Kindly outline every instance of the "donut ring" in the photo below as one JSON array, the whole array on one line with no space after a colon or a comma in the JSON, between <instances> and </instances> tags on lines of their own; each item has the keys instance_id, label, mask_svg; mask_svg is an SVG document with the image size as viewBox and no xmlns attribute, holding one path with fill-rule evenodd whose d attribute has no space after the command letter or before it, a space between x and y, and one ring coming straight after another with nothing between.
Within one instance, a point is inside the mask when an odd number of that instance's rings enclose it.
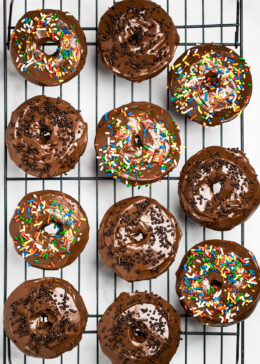
<instances>
[{"instance_id":1,"label":"donut ring","mask_svg":"<svg viewBox=\"0 0 260 364\"><path fill-rule=\"evenodd\" d=\"M99 252L105 264L122 278L128 281L134 281L154 278L166 271L173 262L175 257L182 234L180 227L174 216L165 208L155 200L147 197L138 196L136 197L128 198L118 202L109 208L102 220L98 235L98 246Z\"/></svg>"},{"instance_id":2,"label":"donut ring","mask_svg":"<svg viewBox=\"0 0 260 364\"><path fill-rule=\"evenodd\" d=\"M59 10L42 9L40 10L30 11L23 15L16 25L11 37L11 42L10 49L12 61L18 71L25 79L36 84L44 86L53 86L60 85L68 81L80 73L85 63L87 54L87 47L85 35L76 19L70 13L66 13ZM40 47L45 43L50 41L55 43L57 47L56 51L51 55L44 52Z\"/></svg>"},{"instance_id":3,"label":"donut ring","mask_svg":"<svg viewBox=\"0 0 260 364\"><path fill-rule=\"evenodd\" d=\"M56 176L65 173L74 168L85 149L87 144L87 138L88 126L83 120L79 112L67 102L58 98L51 98L44 96L36 96L26 101L17 108L12 114L11 119L6 130L6 144L10 157L19 168L28 173L39 178L47 178Z\"/></svg>"},{"instance_id":4,"label":"donut ring","mask_svg":"<svg viewBox=\"0 0 260 364\"><path fill-rule=\"evenodd\" d=\"M59 191L46 190L33 192L25 195L19 203L10 222L9 228L17 253L22 256L30 265L44 269L58 269L66 266L72 263L79 255L87 243L89 238L89 227L87 217L84 211L78 202L68 195ZM53 229L49 232L46 228L54 223Z\"/></svg>"},{"instance_id":5,"label":"donut ring","mask_svg":"<svg viewBox=\"0 0 260 364\"><path fill-rule=\"evenodd\" d=\"M239 322L247 318L254 310L260 298L260 273L258 264L251 252L241 245L234 242L222 240L208 240L197 244L185 254L176 275L176 291L180 299L181 303L189 315L195 317L203 323L212 326L228 326Z\"/></svg>"},{"instance_id":6,"label":"donut ring","mask_svg":"<svg viewBox=\"0 0 260 364\"><path fill-rule=\"evenodd\" d=\"M168 76L168 85L176 110L190 119L205 126L213 126L220 125L233 119L241 114L242 110L246 107L250 100L252 92L252 79L250 69L245 60L238 55L232 50L223 45L207 44L197 46L193 47L184 52L175 62Z\"/></svg>"},{"instance_id":7,"label":"donut ring","mask_svg":"<svg viewBox=\"0 0 260 364\"><path fill-rule=\"evenodd\" d=\"M260 186L255 171L251 165L243 152L237 149L228 149L217 146L213 146L203 149L189 159L185 164L180 174L179 189L180 204L188 216L201 225L214 230L218 230L222 231L231 229L237 225L243 223L257 208L260 202ZM218 193L214 193L214 185L220 184L221 188Z\"/></svg>"},{"instance_id":8,"label":"donut ring","mask_svg":"<svg viewBox=\"0 0 260 364\"><path fill-rule=\"evenodd\" d=\"M95 145L97 157L99 161L100 169L105 171L109 177L113 175L115 179L124 183L128 186L148 185L159 180L177 166L180 156L181 150L178 126L167 111L156 105L145 102L134 102L110 111L103 116L97 126Z\"/></svg>"},{"instance_id":9,"label":"donut ring","mask_svg":"<svg viewBox=\"0 0 260 364\"><path fill-rule=\"evenodd\" d=\"M70 283L62 279L56 278L42 278L27 281L18 286L9 296L4 306L4 328L7 335L18 348L26 355L42 358L54 358L65 352L73 349L80 341L88 318L88 314L84 303L80 295Z\"/></svg>"},{"instance_id":10,"label":"donut ring","mask_svg":"<svg viewBox=\"0 0 260 364\"><path fill-rule=\"evenodd\" d=\"M124 1L116 2L101 18L98 29L98 49L99 55L106 67L117 75L131 81L138 82L151 78L162 72L172 59L179 41L179 36L171 18L161 7L152 1L142 0L126 0Z\"/></svg>"},{"instance_id":11,"label":"donut ring","mask_svg":"<svg viewBox=\"0 0 260 364\"><path fill-rule=\"evenodd\" d=\"M98 336L102 351L109 357L113 364L136 363L148 364L153 363L169 364L179 345L181 328L180 321L180 317L173 307L166 301L159 296L149 293L137 292L135 293L121 293L119 297L108 307L98 324Z\"/></svg>"}]
</instances>

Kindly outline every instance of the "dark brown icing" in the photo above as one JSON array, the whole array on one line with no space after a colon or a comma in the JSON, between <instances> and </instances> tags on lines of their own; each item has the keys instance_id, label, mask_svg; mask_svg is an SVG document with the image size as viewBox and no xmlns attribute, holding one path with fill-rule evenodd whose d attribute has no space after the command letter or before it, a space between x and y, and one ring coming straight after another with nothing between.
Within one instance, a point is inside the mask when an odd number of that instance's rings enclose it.
<instances>
[{"instance_id":1,"label":"dark brown icing","mask_svg":"<svg viewBox=\"0 0 260 364\"><path fill-rule=\"evenodd\" d=\"M260 202L260 186L255 171L249 162L245 154L241 151L237 149L229 149L217 146L213 146L203 149L191 157L185 164L180 174L179 187L179 191L180 203L186 214L201 225L216 230L222 231L231 229L237 225L243 223L257 208ZM219 183L221 187L219 193L214 193L214 185Z\"/></svg>"},{"instance_id":2,"label":"dark brown icing","mask_svg":"<svg viewBox=\"0 0 260 364\"><path fill-rule=\"evenodd\" d=\"M109 208L102 220L98 235L98 244L99 252L105 264L121 277L128 281L134 281L154 278L166 271L173 262L175 257L182 234L180 227L174 216L165 208L155 200L147 197L138 196L136 197L128 198L118 202Z\"/></svg>"},{"instance_id":3,"label":"dark brown icing","mask_svg":"<svg viewBox=\"0 0 260 364\"><path fill-rule=\"evenodd\" d=\"M59 191L50 190L31 192L23 197L17 206L9 225L10 233L13 239L14 246L19 255L22 255L29 265L44 269L58 269L66 266L72 263L79 255L88 241L89 235L89 227L87 217L84 211L80 205L75 199L68 195ZM52 229L48 232L47 227L51 225Z\"/></svg>"},{"instance_id":4,"label":"dark brown icing","mask_svg":"<svg viewBox=\"0 0 260 364\"><path fill-rule=\"evenodd\" d=\"M184 52L175 62L169 74L168 83L173 102L177 111L192 120L205 126L215 126L231 120L238 116L247 105L249 103L252 92L252 81L250 69L245 60L230 49L223 45L209 44L203 44L191 48Z\"/></svg>"},{"instance_id":5,"label":"dark brown icing","mask_svg":"<svg viewBox=\"0 0 260 364\"><path fill-rule=\"evenodd\" d=\"M104 353L109 357L113 364L159 364L168 364L175 353L179 344L181 327L179 315L171 305L159 296L149 293L137 292L135 293L121 293L119 297L108 307L98 324L98 335L101 347Z\"/></svg>"},{"instance_id":6,"label":"dark brown icing","mask_svg":"<svg viewBox=\"0 0 260 364\"><path fill-rule=\"evenodd\" d=\"M42 86L52 86L59 85L68 81L77 75L82 69L85 63L87 54L87 47L85 35L76 19L68 12L63 12L59 10L43 9L28 12L21 17L17 24L11 37L11 45L10 50L13 63L20 74L29 81ZM40 48L46 42L52 42L56 43L57 47L52 55L46 53Z\"/></svg>"},{"instance_id":7,"label":"dark brown icing","mask_svg":"<svg viewBox=\"0 0 260 364\"><path fill-rule=\"evenodd\" d=\"M80 295L70 283L64 280L57 278L41 278L27 281L18 286L8 297L4 307L4 328L8 336L23 353L27 355L42 358L53 358L58 356L65 352L73 349L80 341L87 322L88 314L84 303Z\"/></svg>"},{"instance_id":8,"label":"dark brown icing","mask_svg":"<svg viewBox=\"0 0 260 364\"><path fill-rule=\"evenodd\" d=\"M101 17L98 29L98 48L99 54L106 67L117 75L132 81L139 82L157 75L169 64L173 57L177 46L179 42L179 36L171 18L159 5L151 1L143 0L126 0L117 2Z\"/></svg>"},{"instance_id":9,"label":"dark brown icing","mask_svg":"<svg viewBox=\"0 0 260 364\"><path fill-rule=\"evenodd\" d=\"M67 102L58 98L52 98L44 96L36 96L26 101L17 108L12 114L11 119L6 130L6 144L11 159L22 169L26 172L39 178L53 177L66 172L74 168L86 148L88 127L77 110Z\"/></svg>"},{"instance_id":10,"label":"dark brown icing","mask_svg":"<svg viewBox=\"0 0 260 364\"><path fill-rule=\"evenodd\" d=\"M100 169L105 171L109 176L113 175L115 179L127 184L135 186L146 184L148 185L159 180L177 166L180 156L181 151L179 131L179 127L168 112L157 105L145 102L132 102L132 103L120 106L119 108L111 110L102 117L97 127L95 142L96 153L99 161Z\"/></svg>"},{"instance_id":11,"label":"dark brown icing","mask_svg":"<svg viewBox=\"0 0 260 364\"><path fill-rule=\"evenodd\" d=\"M212 326L226 326L234 324L244 320L253 312L260 298L260 273L258 264L255 258L251 252L241 245L234 242L222 240L208 240L197 244L185 254L176 275L176 290L181 303L189 315L193 316L203 323Z\"/></svg>"}]
</instances>

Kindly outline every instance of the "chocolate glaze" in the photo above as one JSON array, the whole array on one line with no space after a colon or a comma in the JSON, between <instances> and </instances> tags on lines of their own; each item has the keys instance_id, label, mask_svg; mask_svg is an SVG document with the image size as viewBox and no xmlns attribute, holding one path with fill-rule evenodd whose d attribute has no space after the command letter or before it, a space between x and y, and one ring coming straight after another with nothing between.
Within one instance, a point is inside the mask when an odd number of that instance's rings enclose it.
<instances>
[{"instance_id":1,"label":"chocolate glaze","mask_svg":"<svg viewBox=\"0 0 260 364\"><path fill-rule=\"evenodd\" d=\"M123 105L116 109L110 111L102 117L97 127L95 142L96 153L100 163L101 169L105 171L108 175L114 175L114 178L128 185L138 186L136 185L150 184L159 180L177 166L180 156L181 151L179 131L178 125L174 121L168 112L157 105L145 102L134 102L129 104Z\"/></svg>"},{"instance_id":2,"label":"chocolate glaze","mask_svg":"<svg viewBox=\"0 0 260 364\"><path fill-rule=\"evenodd\" d=\"M7 300L4 307L4 328L8 336L14 343L24 354L41 358L53 358L58 356L65 352L73 349L80 341L87 322L88 314L84 303L80 295L70 283L64 280L57 278L42 278L27 281L18 286L10 295Z\"/></svg>"},{"instance_id":3,"label":"chocolate glaze","mask_svg":"<svg viewBox=\"0 0 260 364\"><path fill-rule=\"evenodd\" d=\"M249 103L252 92L252 81L250 69L245 60L238 55L232 50L223 45L207 44L197 46L193 47L184 52L174 63L168 77L168 85L176 110L180 112L192 120L205 126L215 126L231 120L238 116L247 105Z\"/></svg>"},{"instance_id":4,"label":"chocolate glaze","mask_svg":"<svg viewBox=\"0 0 260 364\"><path fill-rule=\"evenodd\" d=\"M185 254L176 275L176 291L179 297L181 303L189 315L193 316L203 323L212 326L228 326L244 320L253 312L260 298L260 273L258 264L251 252L241 245L231 241L219 240L208 240L197 244Z\"/></svg>"},{"instance_id":5,"label":"chocolate glaze","mask_svg":"<svg viewBox=\"0 0 260 364\"><path fill-rule=\"evenodd\" d=\"M174 216L165 208L155 200L147 197L138 196L136 197L128 198L118 202L109 208L102 220L98 235L98 246L99 252L105 264L122 278L128 281L134 281L154 278L166 271L174 260L182 234L180 227Z\"/></svg>"},{"instance_id":6,"label":"chocolate glaze","mask_svg":"<svg viewBox=\"0 0 260 364\"><path fill-rule=\"evenodd\" d=\"M85 63L87 54L87 47L85 35L76 19L70 13L57 10L43 9L28 12L21 17L16 26L11 38L10 52L12 61L20 74L29 81L42 86L52 86L59 85L68 81L77 75L82 69ZM46 53L40 48L46 42L52 42L56 43L57 47L52 55Z\"/></svg>"},{"instance_id":7,"label":"chocolate glaze","mask_svg":"<svg viewBox=\"0 0 260 364\"><path fill-rule=\"evenodd\" d=\"M87 140L87 133L88 129L87 125L83 120L79 112L67 102L58 98L52 98L44 96L36 96L26 101L17 108L12 114L11 119L6 130L6 144L11 159L22 169L26 172L39 178L53 177L66 172L74 168L86 148Z\"/></svg>"},{"instance_id":8,"label":"chocolate glaze","mask_svg":"<svg viewBox=\"0 0 260 364\"><path fill-rule=\"evenodd\" d=\"M132 81L139 82L155 76L161 72L169 63L172 59L179 41L179 36L171 18L161 7L152 1L142 0L126 0L117 2L101 17L98 29L98 51L100 56L106 67L117 75Z\"/></svg>"},{"instance_id":9,"label":"chocolate glaze","mask_svg":"<svg viewBox=\"0 0 260 364\"><path fill-rule=\"evenodd\" d=\"M179 345L181 328L180 323L180 317L173 307L166 301L159 296L149 293L137 292L135 293L121 293L119 297L108 307L98 324L98 335L101 347L104 353L109 357L113 364L159 364L168 364L175 353Z\"/></svg>"},{"instance_id":10,"label":"chocolate glaze","mask_svg":"<svg viewBox=\"0 0 260 364\"><path fill-rule=\"evenodd\" d=\"M191 157L185 164L180 174L179 187L179 195L181 205L187 215L199 224L212 229L221 231L228 230L245 221L257 208L260 202L260 186L255 171L249 162L245 154L241 151L237 149L228 149L217 146L212 146L203 149ZM220 183L221 189L218 193L214 193L213 185Z\"/></svg>"},{"instance_id":11,"label":"chocolate glaze","mask_svg":"<svg viewBox=\"0 0 260 364\"><path fill-rule=\"evenodd\" d=\"M10 222L10 234L13 238L14 246L18 254L23 256L28 263L33 266L44 269L58 269L66 266L72 263L79 255L84 248L89 238L89 227L87 217L84 211L80 205L75 199L68 195L59 191L49 190L33 192L25 195L19 203ZM45 231L46 227L53 224L57 226L52 231Z\"/></svg>"}]
</instances>

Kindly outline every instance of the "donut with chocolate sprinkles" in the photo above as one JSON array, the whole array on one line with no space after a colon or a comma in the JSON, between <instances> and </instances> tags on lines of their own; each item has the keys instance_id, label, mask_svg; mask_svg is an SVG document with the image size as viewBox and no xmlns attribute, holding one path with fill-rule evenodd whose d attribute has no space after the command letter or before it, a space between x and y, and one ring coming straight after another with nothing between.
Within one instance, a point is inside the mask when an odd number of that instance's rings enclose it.
<instances>
[{"instance_id":1,"label":"donut with chocolate sprinkles","mask_svg":"<svg viewBox=\"0 0 260 364\"><path fill-rule=\"evenodd\" d=\"M179 41L179 36L176 28L170 16L157 4L151 1L143 0L126 0L116 2L101 18L98 28L98 53L105 66L114 73L119 76L131 81L138 82L151 78L157 75L165 69L172 59Z\"/></svg>"},{"instance_id":2,"label":"donut with chocolate sprinkles","mask_svg":"<svg viewBox=\"0 0 260 364\"><path fill-rule=\"evenodd\" d=\"M67 102L59 98L54 98L43 96L36 96L24 102L13 112L9 123L6 130L6 144L10 157L18 167L28 174L41 178L47 178L56 176L65 173L74 168L85 150L87 143L87 137L88 127L82 118L80 112Z\"/></svg>"},{"instance_id":3,"label":"donut with chocolate sprinkles","mask_svg":"<svg viewBox=\"0 0 260 364\"><path fill-rule=\"evenodd\" d=\"M244 320L251 315L260 299L260 272L258 264L253 254L243 246L235 242L223 240L208 240L197 244L188 251L183 258L176 274L176 291L184 308L188 314L194 317L203 323L212 326L227 326L235 324Z\"/></svg>"},{"instance_id":4,"label":"donut with chocolate sprinkles","mask_svg":"<svg viewBox=\"0 0 260 364\"><path fill-rule=\"evenodd\" d=\"M101 119L97 126L95 142L96 153L99 164L100 170L105 172L109 176L113 176L116 180L126 184L128 187L132 186L149 185L159 180L173 169L177 167L180 157L182 145L181 144L178 125L167 111L157 105L146 102L132 102L132 103L121 106L106 113Z\"/></svg>"},{"instance_id":5,"label":"donut with chocolate sprinkles","mask_svg":"<svg viewBox=\"0 0 260 364\"><path fill-rule=\"evenodd\" d=\"M72 197L60 191L48 190L42 191L35 191L24 196L17 206L9 225L10 235L12 236L15 249L30 265L40 268L50 270L62 268L70 264L77 258L88 242L89 236L89 227L87 217L81 205Z\"/></svg>"},{"instance_id":6,"label":"donut with chocolate sprinkles","mask_svg":"<svg viewBox=\"0 0 260 364\"><path fill-rule=\"evenodd\" d=\"M27 12L22 16L16 25L11 37L10 48L11 59L17 70L25 79L36 84L44 86L54 86L63 84L79 74L85 64L87 53L87 47L85 35L78 22L71 13L58 10L44 9ZM53 54L49 54L44 51L42 46L48 42L56 45Z\"/></svg>"},{"instance_id":7,"label":"donut with chocolate sprinkles","mask_svg":"<svg viewBox=\"0 0 260 364\"><path fill-rule=\"evenodd\" d=\"M110 359L115 364L159 364L168 364L177 350L180 340L181 327L180 316L168 302L159 296L151 293L141 292L133 293L121 293L119 297L109 306L98 323L98 336L102 350Z\"/></svg>"},{"instance_id":8,"label":"donut with chocolate sprinkles","mask_svg":"<svg viewBox=\"0 0 260 364\"><path fill-rule=\"evenodd\" d=\"M220 125L231 120L240 115L249 102L252 94L252 79L249 67L244 58L241 57L232 50L223 45L212 44L199 45L186 50L175 62L171 67L168 77L168 85L171 95L171 99L177 111L191 120L206 126L212 126Z\"/></svg>"},{"instance_id":9,"label":"donut with chocolate sprinkles","mask_svg":"<svg viewBox=\"0 0 260 364\"><path fill-rule=\"evenodd\" d=\"M136 281L154 278L166 271L174 261L182 234L180 226L173 215L164 207L154 199L141 196L137 196L119 201L108 209L101 222L98 234L98 247L100 255L106 265L122 278L128 281Z\"/></svg>"},{"instance_id":10,"label":"donut with chocolate sprinkles","mask_svg":"<svg viewBox=\"0 0 260 364\"><path fill-rule=\"evenodd\" d=\"M192 219L201 225L214 230L224 231L229 230L242 223L256 210L260 202L260 185L254 169L250 164L245 154L237 148L228 149L220 146L212 146L203 149L191 157L185 164L181 172L178 188L181 206L187 215Z\"/></svg>"},{"instance_id":11,"label":"donut with chocolate sprinkles","mask_svg":"<svg viewBox=\"0 0 260 364\"><path fill-rule=\"evenodd\" d=\"M54 358L59 356L65 352L71 350L79 344L88 319L88 313L82 298L73 286L68 282L62 279L56 278L42 278L27 281L21 284L10 294L5 303L4 308L4 328L7 335L14 344L26 355L41 358Z\"/></svg>"}]
</instances>

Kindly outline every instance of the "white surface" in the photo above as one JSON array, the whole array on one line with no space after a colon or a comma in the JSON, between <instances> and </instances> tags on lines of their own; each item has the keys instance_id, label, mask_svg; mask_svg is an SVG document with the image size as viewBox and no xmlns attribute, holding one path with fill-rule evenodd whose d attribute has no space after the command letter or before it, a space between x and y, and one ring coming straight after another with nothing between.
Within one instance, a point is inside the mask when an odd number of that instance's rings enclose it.
<instances>
[{"instance_id":1,"label":"white surface","mask_svg":"<svg viewBox=\"0 0 260 364\"><path fill-rule=\"evenodd\" d=\"M245 112L245 150L253 166L260 172L259 134L259 108L260 86L259 57L258 35L260 31L259 17L260 5L259 0L244 1L244 56L251 65L254 85L252 100ZM80 267L81 281L80 291L85 301L89 314L96 314L96 185L95 181L81 181L81 203L88 216L91 230L89 243L81 255L81 263ZM93 145L96 118L95 101L95 46L89 46L86 66L80 74L80 107L83 117L89 124L89 143L80 163L81 176L95 176L95 155ZM256 311L245 323L245 364L253 364L259 362L260 304ZM98 70L98 119L108 110L113 109L113 76L99 61ZM116 193L114 197L114 184L110 181L98 183L99 205L98 224L107 208L115 201L132 195L130 190L120 183L116 183ZM24 81L12 66L8 53L8 122L11 113L24 99ZM114 275L103 263L99 261L99 314L103 313L114 297ZM8 294L24 280L24 263L13 248L11 239L8 234ZM260 209L245 223L245 244L256 256L260 262L259 225ZM186 363L199 364L203 363L203 336L189 335L187 341L188 354ZM202 149L202 137L201 126L195 123L187 122L187 157ZM96 335L88 334L83 337L80 347L80 363L96 364ZM236 119L223 126L225 147L240 147L240 120ZM152 101L166 108L166 71L152 80ZM25 193L24 182L8 182L8 221L17 203ZM206 363L215 364L220 362L220 336L207 336L206 341ZM174 288L176 270L185 250L183 237L176 260L170 269L170 302L182 313ZM81 26L96 26L96 21L94 0L81 0ZM131 101L131 83L125 80L116 78L116 91L115 98L117 106ZM170 209L179 221L184 231L184 215L179 206L177 194L177 181L170 181ZM220 23L220 0L205 0L205 23ZM201 5L203 0L188 0L188 24L200 24L202 19ZM235 336L224 336L223 364L235 364ZM184 25L184 0L169 0L171 15L176 25ZM77 89L77 78L62 86L63 98L78 108ZM202 240L202 227L188 220L188 248ZM0 196L3 207L3 172L4 168L3 153L4 149L3 136L4 131L3 110L1 106L0 159L1 167ZM152 195L163 204L167 205L167 181L152 185ZM149 81L134 85L134 101L149 100ZM167 273L152 281L152 291L167 298ZM77 261L63 270L63 277L79 288L77 279L79 266ZM235 0L224 0L224 23L235 22ZM220 128L206 130L205 137L206 146L220 143ZM63 190L78 199L77 181L64 181ZM202 42L202 29L192 29L187 31L187 41ZM24 12L24 1L15 0L12 25ZM220 41L220 29L205 29L205 41ZM172 362L179 364L184 363L185 353L185 336ZM224 233L224 238L241 242L241 227L239 226L229 232ZM23 172L8 159L8 177L23 177ZM78 17L77 0L63 0L63 9L69 10ZM63 364L76 363L77 349L63 355ZM13 364L23 363L23 355L11 344ZM98 19L112 2L112 0L98 0ZM117 277L117 296L122 290L130 291L132 286ZM203 331L203 326L192 319L187 319L189 331ZM41 93L43 88L28 83L28 98ZM27 192L43 188L42 182L36 180L28 182ZM29 267L27 279L31 279L42 276L42 270ZM224 41L233 42L234 28L224 28ZM56 97L60 95L59 87L45 88L45 94ZM45 0L45 8L59 8L60 0ZM41 8L42 0L28 0L28 9ZM45 188L60 189L60 181L45 181ZM206 229L206 238L221 238L221 233ZM134 289L149 290L149 282L134 283ZM184 120L174 114L180 126L183 145L184 143ZM96 318L89 318L87 330L96 330ZM1 89L1 104L3 101L3 73L1 60L0 65ZM184 163L184 153L178 167L171 175L177 176ZM99 350L100 364L108 364L109 360ZM86 34L88 41L95 41L95 32L89 30ZM133 193L148 195L150 190L143 188ZM3 289L0 289L0 319L2 322L2 297ZM46 272L46 276L60 276L60 271ZM40 363L39 359L27 358L27 364ZM78 176L78 167L67 176ZM179 46L175 58L183 52L184 47ZM236 331L236 326L231 326L223 332ZM60 359L54 359L45 363L61 363ZM180 29L181 42L184 42L184 31ZM164 8L167 0L157 0ZM215 328L207 328L206 331L221 331ZM3 59L3 46L1 42L1 59ZM0 276L4 275L2 262ZM2 346L0 346L0 355L2 361ZM0 345L3 341L0 330ZM3 225L1 230L3 240ZM184 330L184 319L182 325ZM3 210L1 216L3 220Z\"/></svg>"}]
</instances>

